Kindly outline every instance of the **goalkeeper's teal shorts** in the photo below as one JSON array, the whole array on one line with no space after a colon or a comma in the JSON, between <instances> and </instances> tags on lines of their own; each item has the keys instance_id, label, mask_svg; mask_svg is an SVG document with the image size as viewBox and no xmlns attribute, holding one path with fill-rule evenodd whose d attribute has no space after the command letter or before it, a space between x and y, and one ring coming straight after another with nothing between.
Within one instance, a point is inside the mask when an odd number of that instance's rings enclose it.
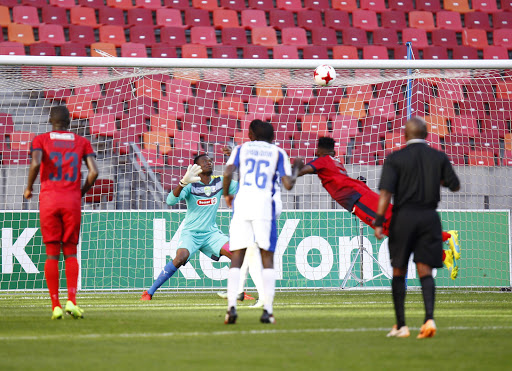
<instances>
[{"instance_id":1,"label":"goalkeeper's teal shorts","mask_svg":"<svg viewBox=\"0 0 512 371\"><path fill-rule=\"evenodd\" d=\"M195 252L200 251L213 260L218 261L220 257L220 253L222 248L229 240L228 236L224 235L220 230L212 231L213 232L198 233L184 230L181 233L178 244L178 248L186 248L189 252L189 260Z\"/></svg>"}]
</instances>

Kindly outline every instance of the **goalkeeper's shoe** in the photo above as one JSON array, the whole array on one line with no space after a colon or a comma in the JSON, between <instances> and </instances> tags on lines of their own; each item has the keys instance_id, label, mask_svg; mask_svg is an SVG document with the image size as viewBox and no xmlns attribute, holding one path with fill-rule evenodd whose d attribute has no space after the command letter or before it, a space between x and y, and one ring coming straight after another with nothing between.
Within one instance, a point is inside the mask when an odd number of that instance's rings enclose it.
<instances>
[{"instance_id":1,"label":"goalkeeper's shoe","mask_svg":"<svg viewBox=\"0 0 512 371\"><path fill-rule=\"evenodd\" d=\"M436 333L436 326L434 320L430 319L431 320L426 321L424 325L421 327L419 335L418 334L417 339L429 338L434 336Z\"/></svg>"},{"instance_id":2,"label":"goalkeeper's shoe","mask_svg":"<svg viewBox=\"0 0 512 371\"><path fill-rule=\"evenodd\" d=\"M65 307L65 310L67 314L72 316L74 319L83 318L83 313L85 312L71 301L68 300Z\"/></svg>"},{"instance_id":3,"label":"goalkeeper's shoe","mask_svg":"<svg viewBox=\"0 0 512 371\"><path fill-rule=\"evenodd\" d=\"M385 336L388 337L392 337L405 338L410 336L410 334L409 330L407 326L403 326L399 329L398 330L397 325L394 325L390 332Z\"/></svg>"},{"instance_id":4,"label":"goalkeeper's shoe","mask_svg":"<svg viewBox=\"0 0 512 371\"><path fill-rule=\"evenodd\" d=\"M261 315L260 322L262 323L275 324L276 322L274 317L273 314L269 314L267 310L263 310L262 317Z\"/></svg>"},{"instance_id":5,"label":"goalkeeper's shoe","mask_svg":"<svg viewBox=\"0 0 512 371\"><path fill-rule=\"evenodd\" d=\"M227 296L227 292L217 292L218 297L220 297L222 299L227 299L228 295Z\"/></svg>"},{"instance_id":6,"label":"goalkeeper's shoe","mask_svg":"<svg viewBox=\"0 0 512 371\"><path fill-rule=\"evenodd\" d=\"M453 257L453 252L450 250L444 250L444 252L445 256L443 261L444 265L448 268L450 274L451 280L455 280L458 274L458 268L455 261Z\"/></svg>"},{"instance_id":7,"label":"goalkeeper's shoe","mask_svg":"<svg viewBox=\"0 0 512 371\"><path fill-rule=\"evenodd\" d=\"M142 295L140 300L143 301L147 301L152 300L152 295L147 292L149 291L144 291Z\"/></svg>"},{"instance_id":8,"label":"goalkeeper's shoe","mask_svg":"<svg viewBox=\"0 0 512 371\"><path fill-rule=\"evenodd\" d=\"M53 309L51 320L59 320L63 318L63 311L61 307L57 306Z\"/></svg>"},{"instance_id":9,"label":"goalkeeper's shoe","mask_svg":"<svg viewBox=\"0 0 512 371\"><path fill-rule=\"evenodd\" d=\"M264 304L262 300L258 299L253 305L249 306L251 308L263 308Z\"/></svg>"},{"instance_id":10,"label":"goalkeeper's shoe","mask_svg":"<svg viewBox=\"0 0 512 371\"><path fill-rule=\"evenodd\" d=\"M453 252L453 256L455 260L459 260L461 255L460 251L459 236L458 231L452 230L447 232L452 236L448 239L449 246L452 252Z\"/></svg>"},{"instance_id":11,"label":"goalkeeper's shoe","mask_svg":"<svg viewBox=\"0 0 512 371\"><path fill-rule=\"evenodd\" d=\"M251 300L255 300L255 298L248 294L244 292L237 294L237 299L238 301Z\"/></svg>"},{"instance_id":12,"label":"goalkeeper's shoe","mask_svg":"<svg viewBox=\"0 0 512 371\"><path fill-rule=\"evenodd\" d=\"M237 314L235 307L231 307L227 312L225 318L224 324L236 324Z\"/></svg>"}]
</instances>

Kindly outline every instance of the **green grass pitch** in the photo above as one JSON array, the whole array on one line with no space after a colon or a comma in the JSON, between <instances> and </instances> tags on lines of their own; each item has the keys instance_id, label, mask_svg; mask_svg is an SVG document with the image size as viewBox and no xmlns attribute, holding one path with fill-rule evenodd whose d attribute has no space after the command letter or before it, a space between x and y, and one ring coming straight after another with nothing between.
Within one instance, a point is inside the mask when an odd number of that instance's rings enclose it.
<instances>
[{"instance_id":1,"label":"green grass pitch","mask_svg":"<svg viewBox=\"0 0 512 371\"><path fill-rule=\"evenodd\" d=\"M226 303L211 293L157 293L151 302L139 302L139 294L123 294L87 293L79 296L79 303L85 311L85 320L74 320L67 316L61 321L51 321L50 300L45 294L0 295L0 370L222 370L459 370L475 369L502 370L512 367L512 293L468 293L438 290L436 316L438 334L433 339L415 340L423 317L423 305L420 291L408 292L406 306L407 324L413 329L410 339L389 339L384 336L394 322L390 292L277 292L275 311L277 325L259 324L260 309L247 308L251 301L240 304L238 324L227 326L223 324Z\"/></svg>"}]
</instances>

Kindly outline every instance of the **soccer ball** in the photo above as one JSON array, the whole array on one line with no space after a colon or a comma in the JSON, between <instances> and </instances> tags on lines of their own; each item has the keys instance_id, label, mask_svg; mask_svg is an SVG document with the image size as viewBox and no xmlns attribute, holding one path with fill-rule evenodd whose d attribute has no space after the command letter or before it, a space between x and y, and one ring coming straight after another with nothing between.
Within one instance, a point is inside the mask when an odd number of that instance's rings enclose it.
<instances>
[{"instance_id":1,"label":"soccer ball","mask_svg":"<svg viewBox=\"0 0 512 371\"><path fill-rule=\"evenodd\" d=\"M314 79L316 83L317 84L321 86L326 86L336 79L336 72L334 68L328 65L320 65L315 69L314 74Z\"/></svg>"}]
</instances>

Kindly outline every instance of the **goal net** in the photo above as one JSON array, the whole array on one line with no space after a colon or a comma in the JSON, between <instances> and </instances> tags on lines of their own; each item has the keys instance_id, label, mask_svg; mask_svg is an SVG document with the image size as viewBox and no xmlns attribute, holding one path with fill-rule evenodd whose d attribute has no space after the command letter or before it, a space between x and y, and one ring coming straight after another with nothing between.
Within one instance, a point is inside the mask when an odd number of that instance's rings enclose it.
<instances>
[{"instance_id":1,"label":"goal net","mask_svg":"<svg viewBox=\"0 0 512 371\"><path fill-rule=\"evenodd\" d=\"M329 61L336 69L338 78L327 88L313 85L314 61L271 61L250 65L247 61L199 62L186 69L187 60L139 61L132 68L128 59L100 58L71 58L68 66L51 65L43 56L34 66L28 56L19 65L0 63L0 199L1 268L0 287L2 291L44 289L45 250L39 225L37 184L33 200L22 199L30 160L30 143L36 135L52 130L47 118L51 106L66 105L72 116L70 130L90 139L97 154L100 176L94 188L84 199L79 254L81 273L78 286L83 290L137 290L149 287L164 265L175 255L186 205L167 206L165 200L197 153L207 153L215 162L215 174L220 176L226 159L220 148L248 142L248 126L253 119L269 120L275 128L275 142L293 158L313 159L319 136L332 136L336 141L336 153L352 177L364 176L370 188L376 192L382 163L390 152L404 146L403 130L408 114L424 117L429 127L428 144L447 153L463 183L460 193L443 192L439 210L444 230L458 230L461 248L458 278L452 281L448 269L436 270L437 286L471 289L511 287L510 229L512 144L512 77L509 69L464 69L466 60L457 68L408 70L404 61L399 68L358 69L362 61ZM282 191L283 212L278 222L279 239L276 252L277 286L283 289L389 288L391 271L387 242L374 239L373 231L332 200L314 174L301 178L292 192ZM229 262L224 258L217 262L198 252L162 289L183 290L195 289L216 290L225 287ZM220 229L227 234L231 214L222 201L217 220ZM409 287L420 286L411 264L408 274ZM2 63L16 57L2 57Z\"/></svg>"}]
</instances>

